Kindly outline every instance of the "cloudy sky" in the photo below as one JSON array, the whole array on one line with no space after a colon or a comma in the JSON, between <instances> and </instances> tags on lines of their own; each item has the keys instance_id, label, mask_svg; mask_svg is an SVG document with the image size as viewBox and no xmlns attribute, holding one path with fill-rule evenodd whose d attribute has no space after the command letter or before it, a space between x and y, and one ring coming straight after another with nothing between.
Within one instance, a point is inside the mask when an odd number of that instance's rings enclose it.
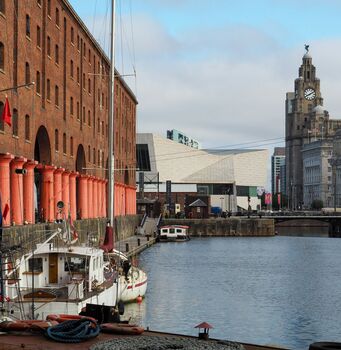
<instances>
[{"instance_id":1,"label":"cloudy sky","mask_svg":"<svg viewBox=\"0 0 341 350\"><path fill-rule=\"evenodd\" d=\"M117 0L117 41L116 66L122 74L131 74L136 67L136 79L125 78L139 100L137 128L139 132L152 132L166 135L166 129L178 129L196 139L205 147L251 147L270 148L283 145L285 118L284 104L286 92L291 91L304 53L304 44L309 44L313 62L317 69L317 75L321 80L321 89L325 107L333 118L341 118L341 28L339 21L341 14L341 0L208 0ZM109 42L109 0L70 0L71 4L107 52Z\"/></svg>"}]
</instances>

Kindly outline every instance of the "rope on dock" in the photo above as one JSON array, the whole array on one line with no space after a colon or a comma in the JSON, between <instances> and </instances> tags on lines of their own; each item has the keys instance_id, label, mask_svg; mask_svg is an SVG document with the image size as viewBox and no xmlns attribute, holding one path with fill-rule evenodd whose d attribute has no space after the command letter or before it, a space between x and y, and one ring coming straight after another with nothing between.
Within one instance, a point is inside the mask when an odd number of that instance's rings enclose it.
<instances>
[{"instance_id":1,"label":"rope on dock","mask_svg":"<svg viewBox=\"0 0 341 350\"><path fill-rule=\"evenodd\" d=\"M65 321L55 326L49 327L46 331L45 335L49 338L58 342L71 343L78 343L97 336L100 332L100 328L98 324L92 320L86 318L75 320Z\"/></svg>"}]
</instances>

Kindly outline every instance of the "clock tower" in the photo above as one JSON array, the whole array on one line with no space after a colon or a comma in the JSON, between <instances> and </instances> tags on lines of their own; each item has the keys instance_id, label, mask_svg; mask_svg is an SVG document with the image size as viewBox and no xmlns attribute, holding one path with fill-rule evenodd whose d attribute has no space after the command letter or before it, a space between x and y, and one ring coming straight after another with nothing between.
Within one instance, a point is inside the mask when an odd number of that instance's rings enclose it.
<instances>
[{"instance_id":1,"label":"clock tower","mask_svg":"<svg viewBox=\"0 0 341 350\"><path fill-rule=\"evenodd\" d=\"M288 196L289 206L292 210L302 208L303 204L303 175L302 148L309 140L311 130L309 130L310 120L314 107L323 105L323 101L320 90L320 81L316 76L316 71L315 67L312 63L312 58L309 52L309 46L305 45L306 52L302 59L302 64L299 69L299 76L295 81L294 87L295 91L286 93L286 142L285 146L286 154L286 192Z\"/></svg>"}]
</instances>

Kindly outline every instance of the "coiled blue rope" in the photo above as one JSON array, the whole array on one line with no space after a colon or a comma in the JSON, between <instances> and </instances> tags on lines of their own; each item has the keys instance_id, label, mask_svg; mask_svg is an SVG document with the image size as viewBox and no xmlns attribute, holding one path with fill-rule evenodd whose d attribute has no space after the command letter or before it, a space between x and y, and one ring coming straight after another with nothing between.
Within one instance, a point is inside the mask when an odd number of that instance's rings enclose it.
<instances>
[{"instance_id":1,"label":"coiled blue rope","mask_svg":"<svg viewBox=\"0 0 341 350\"><path fill-rule=\"evenodd\" d=\"M57 325L47 328L45 335L49 338L59 342L72 343L78 343L97 336L100 331L99 325L95 322L86 318L75 320L65 321Z\"/></svg>"}]
</instances>

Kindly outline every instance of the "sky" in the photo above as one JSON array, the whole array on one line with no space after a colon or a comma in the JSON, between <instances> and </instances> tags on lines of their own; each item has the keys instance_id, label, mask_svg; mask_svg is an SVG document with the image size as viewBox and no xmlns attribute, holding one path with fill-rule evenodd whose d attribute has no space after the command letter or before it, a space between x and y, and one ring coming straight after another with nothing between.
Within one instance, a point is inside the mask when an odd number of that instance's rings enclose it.
<instances>
[{"instance_id":1,"label":"sky","mask_svg":"<svg viewBox=\"0 0 341 350\"><path fill-rule=\"evenodd\" d=\"M165 137L168 129L176 129L199 141L203 148L268 148L272 152L273 147L284 146L285 128L285 92L293 91L294 83L305 52L304 45L309 44L317 76L321 81L321 90L325 108L329 111L331 118L341 118L341 27L339 19L341 15L341 0L208 0L117 0L115 65L121 74L131 74L136 70L136 78L127 76L126 80L139 102L137 110L137 131L157 133ZM108 53L110 0L68 0L101 45Z\"/></svg>"}]
</instances>

